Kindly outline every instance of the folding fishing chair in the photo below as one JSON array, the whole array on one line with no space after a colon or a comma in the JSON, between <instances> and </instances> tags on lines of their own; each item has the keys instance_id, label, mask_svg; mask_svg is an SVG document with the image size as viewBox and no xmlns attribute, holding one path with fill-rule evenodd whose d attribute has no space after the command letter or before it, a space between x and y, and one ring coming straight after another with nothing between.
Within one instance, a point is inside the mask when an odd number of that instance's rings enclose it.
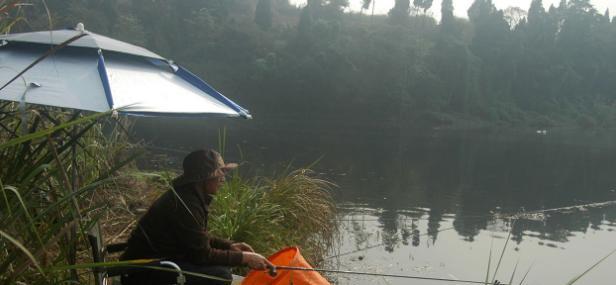
<instances>
[{"instance_id":1,"label":"folding fishing chair","mask_svg":"<svg viewBox=\"0 0 616 285\"><path fill-rule=\"evenodd\" d=\"M108 254L122 252L127 248L127 243L121 243L105 245L102 237L99 223L97 222L88 230L88 238L91 248L94 262L96 263L105 262ZM139 269L126 267L116 267L112 268L102 267L94 267L93 272L96 285L104 285L121 284L120 276ZM176 285L184 285L186 281L185 276L182 274L181 269L178 265L170 261L160 261L158 260L143 264L140 266L146 266L169 267L177 272L178 276L176 280Z\"/></svg>"}]
</instances>

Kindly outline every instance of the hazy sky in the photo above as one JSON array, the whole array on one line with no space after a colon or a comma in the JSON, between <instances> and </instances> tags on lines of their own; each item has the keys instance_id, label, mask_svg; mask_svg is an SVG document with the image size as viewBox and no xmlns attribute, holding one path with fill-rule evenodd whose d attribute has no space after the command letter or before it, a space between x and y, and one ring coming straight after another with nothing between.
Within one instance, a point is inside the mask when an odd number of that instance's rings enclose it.
<instances>
[{"instance_id":1,"label":"hazy sky","mask_svg":"<svg viewBox=\"0 0 616 285\"><path fill-rule=\"evenodd\" d=\"M500 9L502 9L513 6L523 8L525 11L529 9L531 0L493 0L494 4ZM602 13L609 7L612 16L616 16L616 0L591 0L596 9ZM467 10L474 1L475 0L453 0L455 10L454 13L459 17L467 17ZM393 7L395 0L372 0L376 2L375 13L385 14ZM432 8L430 9L428 13L432 13L435 17L440 18L440 5L442 0L434 0ZM355 11L359 11L361 6L361 0L349 0L351 10ZM553 3L556 7L561 0L543 0L544 6L547 9ZM290 2L300 6L305 5L306 0L290 0Z\"/></svg>"}]
</instances>

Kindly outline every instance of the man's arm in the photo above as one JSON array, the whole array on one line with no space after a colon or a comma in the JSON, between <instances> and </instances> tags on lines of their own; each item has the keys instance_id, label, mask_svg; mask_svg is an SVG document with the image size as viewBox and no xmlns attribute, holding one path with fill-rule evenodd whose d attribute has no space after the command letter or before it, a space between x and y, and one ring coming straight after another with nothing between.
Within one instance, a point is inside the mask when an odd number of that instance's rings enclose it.
<instances>
[{"instance_id":1,"label":"man's arm","mask_svg":"<svg viewBox=\"0 0 616 285\"><path fill-rule=\"evenodd\" d=\"M204 226L197 221L204 220L208 217L203 210L192 211L192 216L184 207L183 211L177 211L178 215L178 235L185 249L186 255L188 261L195 264L224 265L231 266L246 265L252 269L261 270L273 267L272 263L262 256L253 252L251 247L244 243L234 243L230 245L231 250L218 249L210 247L210 241ZM238 245L250 247L250 251L240 250L233 250L233 247ZM200 209L199 205L191 204L187 208L192 209L196 207Z\"/></svg>"},{"instance_id":2,"label":"man's arm","mask_svg":"<svg viewBox=\"0 0 616 285\"><path fill-rule=\"evenodd\" d=\"M176 236L180 244L179 246L189 262L196 264L205 264L235 266L242 265L242 252L240 252L224 249L220 249L212 247L203 222L207 218L204 209L197 199L192 199L188 198L183 200L188 208L187 210L183 203L178 203L174 213L177 223L177 229Z\"/></svg>"},{"instance_id":3,"label":"man's arm","mask_svg":"<svg viewBox=\"0 0 616 285\"><path fill-rule=\"evenodd\" d=\"M234 242L230 240L225 239L211 236L210 234L209 237L210 247L218 249L229 250L231 249L231 246Z\"/></svg>"},{"instance_id":4,"label":"man's arm","mask_svg":"<svg viewBox=\"0 0 616 285\"><path fill-rule=\"evenodd\" d=\"M235 242L231 240L224 239L211 236L209 236L210 240L210 246L213 248L228 250L237 251L255 252L253 248L249 244L242 242Z\"/></svg>"}]
</instances>

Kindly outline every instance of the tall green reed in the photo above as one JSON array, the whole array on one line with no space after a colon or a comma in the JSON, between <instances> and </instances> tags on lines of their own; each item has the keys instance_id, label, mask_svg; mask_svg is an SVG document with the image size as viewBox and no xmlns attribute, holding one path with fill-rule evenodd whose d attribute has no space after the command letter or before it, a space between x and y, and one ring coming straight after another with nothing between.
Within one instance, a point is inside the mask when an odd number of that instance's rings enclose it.
<instances>
[{"instance_id":1,"label":"tall green reed","mask_svg":"<svg viewBox=\"0 0 616 285\"><path fill-rule=\"evenodd\" d=\"M591 271L595 269L596 267L602 263L609 257L615 253L616 253L616 249L614 249L605 256L592 265L583 272L580 274L572 278L566 285L572 285L578 282L580 279Z\"/></svg>"},{"instance_id":2,"label":"tall green reed","mask_svg":"<svg viewBox=\"0 0 616 285\"><path fill-rule=\"evenodd\" d=\"M77 271L45 273L46 268L67 264L74 264L89 257L85 252L86 244L85 233L89 227L97 221L104 209L93 199L95 191L113 182L117 170L132 161L131 146L128 142L126 133L117 127L118 122L106 113L86 115L73 111L31 106L23 115L15 103L2 102L0 106L0 176L0 217L0 273L0 284L13 284L18 281L33 284L68 283L78 282L80 274L87 274Z\"/></svg>"}]
</instances>

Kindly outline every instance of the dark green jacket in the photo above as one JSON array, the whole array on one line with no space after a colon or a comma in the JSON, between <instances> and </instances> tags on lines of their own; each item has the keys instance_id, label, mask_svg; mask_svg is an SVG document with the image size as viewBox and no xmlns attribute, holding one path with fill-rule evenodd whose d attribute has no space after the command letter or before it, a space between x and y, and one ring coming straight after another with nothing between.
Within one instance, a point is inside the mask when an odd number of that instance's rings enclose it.
<instances>
[{"instance_id":1,"label":"dark green jacket","mask_svg":"<svg viewBox=\"0 0 616 285\"><path fill-rule=\"evenodd\" d=\"M192 184L173 188L176 192L168 191L156 200L139 222L128 241L128 247L120 259L125 260L159 258L180 261L186 261L199 265L218 265L237 266L242 264L242 252L229 250L232 241L212 237L208 235L207 227L209 207L212 200L211 196L195 189Z\"/></svg>"}]
</instances>

